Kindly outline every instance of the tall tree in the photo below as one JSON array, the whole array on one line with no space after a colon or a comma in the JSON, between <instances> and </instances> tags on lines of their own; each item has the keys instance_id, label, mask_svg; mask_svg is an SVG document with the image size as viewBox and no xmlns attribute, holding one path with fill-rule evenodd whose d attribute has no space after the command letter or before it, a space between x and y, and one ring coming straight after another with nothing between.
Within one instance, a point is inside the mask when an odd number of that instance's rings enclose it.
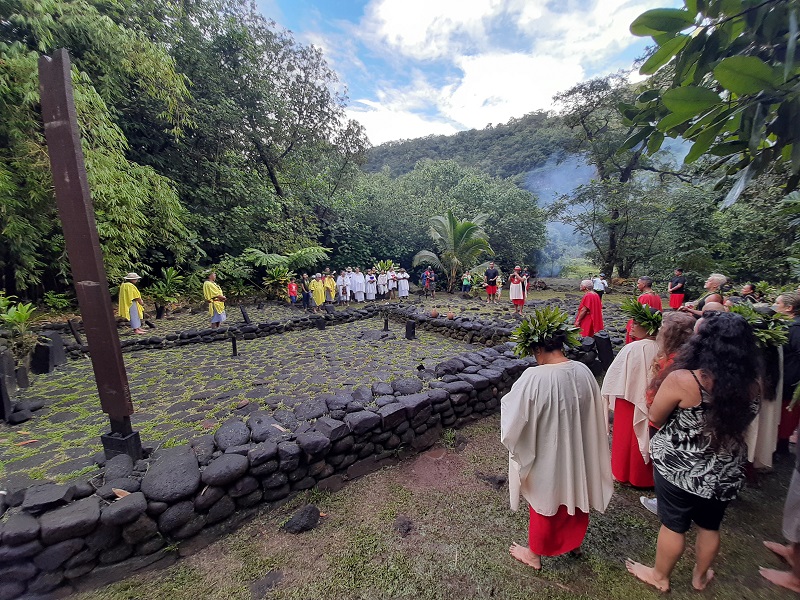
<instances>
[{"instance_id":1,"label":"tall tree","mask_svg":"<svg viewBox=\"0 0 800 600\"><path fill-rule=\"evenodd\" d=\"M38 56L64 46L69 49L74 61L72 77L88 175L107 269L112 278L135 267L141 270L140 255L151 247L175 257L187 252L185 213L170 182L150 168L127 159L128 143L118 124L121 98L131 96L161 115L162 123L173 132L186 121L181 108L187 96L185 82L167 53L140 32L126 28L107 15L108 3L89 0L45 0L38 2L7 0L0 2L0 204L0 258L2 287L11 291L28 289L44 281L53 288L66 272L63 243L58 225L40 114L37 64Z\"/></svg>"}]
</instances>

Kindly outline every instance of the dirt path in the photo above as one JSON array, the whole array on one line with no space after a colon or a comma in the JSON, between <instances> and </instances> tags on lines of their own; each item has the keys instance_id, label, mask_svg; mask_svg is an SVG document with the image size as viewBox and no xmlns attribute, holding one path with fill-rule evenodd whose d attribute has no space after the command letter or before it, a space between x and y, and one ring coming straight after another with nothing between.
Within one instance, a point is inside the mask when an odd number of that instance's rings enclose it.
<instances>
[{"instance_id":1,"label":"dirt path","mask_svg":"<svg viewBox=\"0 0 800 600\"><path fill-rule=\"evenodd\" d=\"M564 557L545 559L540 575L512 560L506 552L511 541L526 543L527 512L512 513L508 508L507 486L502 482L508 460L498 441L499 417L492 417L445 438L457 449L437 447L418 457L358 480L336 494L308 493L280 509L260 515L233 534L164 571L141 575L98 591L78 596L79 600L140 600L381 599L398 598L431 599L489 598L537 600L610 599L630 600L661 597L629 577L624 567L625 556L651 562L654 554L658 520L640 507L638 491L619 487L606 515L593 514L582 560ZM758 565L779 566L760 543L765 538L780 540L781 511L791 471L789 459L762 480L762 488L748 489L729 511L723 530L723 544L715 582L703 595L691 592L690 577L693 552L690 548L674 573L672 598L779 599L790 595L770 586L758 576ZM295 508L311 501L326 515L318 529L296 536L278 530Z\"/></svg>"}]
</instances>

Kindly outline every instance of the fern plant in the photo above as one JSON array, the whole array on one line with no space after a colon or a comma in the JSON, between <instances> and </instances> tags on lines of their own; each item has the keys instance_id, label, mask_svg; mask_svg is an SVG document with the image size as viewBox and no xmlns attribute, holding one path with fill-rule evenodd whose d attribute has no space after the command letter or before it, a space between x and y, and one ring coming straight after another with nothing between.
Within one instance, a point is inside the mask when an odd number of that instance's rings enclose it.
<instances>
[{"instance_id":1,"label":"fern plant","mask_svg":"<svg viewBox=\"0 0 800 600\"><path fill-rule=\"evenodd\" d=\"M51 291L44 292L43 302L50 310L59 311L65 310L73 306L73 299L68 294L62 293L58 293Z\"/></svg>"},{"instance_id":2,"label":"fern plant","mask_svg":"<svg viewBox=\"0 0 800 600\"><path fill-rule=\"evenodd\" d=\"M569 323L570 316L567 312L554 306L547 306L535 309L533 313L523 320L512 334L510 339L516 343L514 353L521 357L532 355L534 346L540 345L558 335L564 335L567 347L574 347L580 345L580 339L578 333L579 329Z\"/></svg>"}]
</instances>

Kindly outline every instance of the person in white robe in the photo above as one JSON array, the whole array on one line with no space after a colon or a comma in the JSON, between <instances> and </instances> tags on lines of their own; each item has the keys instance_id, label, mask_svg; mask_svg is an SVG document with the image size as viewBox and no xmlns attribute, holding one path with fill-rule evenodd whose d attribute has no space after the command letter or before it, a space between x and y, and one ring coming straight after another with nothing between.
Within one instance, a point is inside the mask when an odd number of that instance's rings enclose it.
<instances>
[{"instance_id":1,"label":"person in white robe","mask_svg":"<svg viewBox=\"0 0 800 600\"><path fill-rule=\"evenodd\" d=\"M354 299L354 275L352 267L347 267L345 274L345 282L347 286L348 295L346 299L348 302Z\"/></svg>"},{"instance_id":2,"label":"person in white robe","mask_svg":"<svg viewBox=\"0 0 800 600\"><path fill-rule=\"evenodd\" d=\"M347 304L349 300L349 277L346 276L346 271L342 270L336 280L338 300L339 304Z\"/></svg>"},{"instance_id":3,"label":"person in white robe","mask_svg":"<svg viewBox=\"0 0 800 600\"><path fill-rule=\"evenodd\" d=\"M376 297L377 291L377 278L375 274L373 269L369 269L365 278L365 282L366 298L367 301L374 301Z\"/></svg>"},{"instance_id":4,"label":"person in white robe","mask_svg":"<svg viewBox=\"0 0 800 600\"><path fill-rule=\"evenodd\" d=\"M377 279L377 292L380 299L385 299L386 295L388 292L388 279L387 275L385 271L381 271Z\"/></svg>"},{"instance_id":5,"label":"person in white robe","mask_svg":"<svg viewBox=\"0 0 800 600\"><path fill-rule=\"evenodd\" d=\"M509 485L511 509L518 510L520 494L530 506L528 547L513 543L509 550L514 558L536 569L541 569L541 556L552 556L579 551L588 527L590 508L604 513L613 493L613 485L607 436L607 414L597 382L587 366L566 358L562 350L567 339L576 344L575 328L568 324L568 315L563 311L563 320L554 327L553 320L543 316L548 309L535 311L522 325L531 324L538 332L537 340L526 347L517 329L518 355L533 354L539 366L528 368L501 401L501 442L509 450Z\"/></svg>"},{"instance_id":6,"label":"person in white robe","mask_svg":"<svg viewBox=\"0 0 800 600\"><path fill-rule=\"evenodd\" d=\"M398 296L401 299L409 297L409 284L410 276L404 268L400 268L397 274Z\"/></svg>"},{"instance_id":7,"label":"person in white robe","mask_svg":"<svg viewBox=\"0 0 800 600\"><path fill-rule=\"evenodd\" d=\"M366 282L364 274L361 272L359 267L356 267L352 277L353 292L356 302L363 302L366 288Z\"/></svg>"},{"instance_id":8,"label":"person in white robe","mask_svg":"<svg viewBox=\"0 0 800 600\"><path fill-rule=\"evenodd\" d=\"M777 449L778 443L778 430L780 422L782 409L781 396L783 388L783 348L779 346L776 350L778 366L778 379L774 389L762 389L758 414L749 427L745 435L745 439L748 449L748 460L755 469L763 470L773 468L773 455ZM762 379L762 386L766 385Z\"/></svg>"},{"instance_id":9,"label":"person in white robe","mask_svg":"<svg viewBox=\"0 0 800 600\"><path fill-rule=\"evenodd\" d=\"M396 271L392 267L387 273L387 282L389 294L389 299L395 299L397 293L398 285L398 280Z\"/></svg>"},{"instance_id":10,"label":"person in white robe","mask_svg":"<svg viewBox=\"0 0 800 600\"><path fill-rule=\"evenodd\" d=\"M654 487L651 463L650 465L649 448L650 437L646 396L651 376L653 363L658 352L658 345L652 337L633 341L622 348L604 377L601 393L610 410L615 413L612 447L612 462L614 478L618 481L642 488Z\"/></svg>"}]
</instances>

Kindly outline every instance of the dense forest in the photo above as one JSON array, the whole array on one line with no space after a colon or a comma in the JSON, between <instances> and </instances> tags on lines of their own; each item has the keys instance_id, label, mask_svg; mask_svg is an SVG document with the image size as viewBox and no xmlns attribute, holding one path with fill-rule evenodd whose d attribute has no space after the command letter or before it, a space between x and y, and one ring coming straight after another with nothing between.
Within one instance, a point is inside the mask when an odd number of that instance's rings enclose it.
<instances>
[{"instance_id":1,"label":"dense forest","mask_svg":"<svg viewBox=\"0 0 800 600\"><path fill-rule=\"evenodd\" d=\"M721 200L736 181L722 177L714 158L701 153L683 166L662 144L664 137L651 126L636 134L654 98L672 83L661 71L635 87L620 73L590 80L556 96L552 113L539 111L479 130L388 143L372 149L362 126L345 117L347 98L319 48L304 45L256 10L251 0L117 0L6 0L0 3L0 285L7 293L38 300L47 291L70 291L69 271L56 212L39 107L37 58L65 46L73 59L72 77L87 169L109 279L114 283L128 270L145 274L147 286L172 266L191 280L210 267L218 271L225 287L243 295L268 282L282 281L295 268L371 266L378 260L393 260L410 269L416 252L434 249L429 220L450 210L458 220L478 219L500 267L574 264L579 250L583 272L599 269L626 277L645 271L664 278L677 263L699 274L717 269L737 279L792 279L796 204L784 199L790 168L782 163L749 174L739 202L720 212ZM525 186L531 170L575 164L575 157L592 168L595 177L542 202ZM546 236L546 222L560 222L577 237ZM559 177L575 177L567 167Z\"/></svg>"},{"instance_id":2,"label":"dense forest","mask_svg":"<svg viewBox=\"0 0 800 600\"><path fill-rule=\"evenodd\" d=\"M361 125L345 118L346 97L319 49L298 43L292 35L258 13L253 3L235 0L163 1L46 0L39 3L11 0L0 4L0 224L0 279L6 292L37 298L46 290L69 290L69 273L54 202L38 101L37 57L65 46L73 58L73 82L87 169L108 273L112 283L131 270L154 276L169 266L190 274L212 266L231 287L259 286L266 271L277 259L314 247L317 264L301 263L306 267L358 265L366 268L382 258L397 261L410 268L414 253L431 245L427 220L451 207L461 219L487 214L484 228L492 245L509 261L528 261L544 243L544 217L534 208L531 194L485 172L448 162L409 168L402 179L364 175L360 169L369 143ZM519 236L511 235L511 217L529 208L529 227Z\"/></svg>"},{"instance_id":3,"label":"dense forest","mask_svg":"<svg viewBox=\"0 0 800 600\"><path fill-rule=\"evenodd\" d=\"M363 169L367 172L376 172L388 167L392 175L401 175L410 171L418 161L425 159L434 160L453 160L465 166L473 167L496 177L509 178L526 173L555 159L559 159L578 150L578 141L560 117L543 111L536 111L502 124L490 125L483 129L463 131L451 136L433 135L411 140L390 141L369 150Z\"/></svg>"}]
</instances>

